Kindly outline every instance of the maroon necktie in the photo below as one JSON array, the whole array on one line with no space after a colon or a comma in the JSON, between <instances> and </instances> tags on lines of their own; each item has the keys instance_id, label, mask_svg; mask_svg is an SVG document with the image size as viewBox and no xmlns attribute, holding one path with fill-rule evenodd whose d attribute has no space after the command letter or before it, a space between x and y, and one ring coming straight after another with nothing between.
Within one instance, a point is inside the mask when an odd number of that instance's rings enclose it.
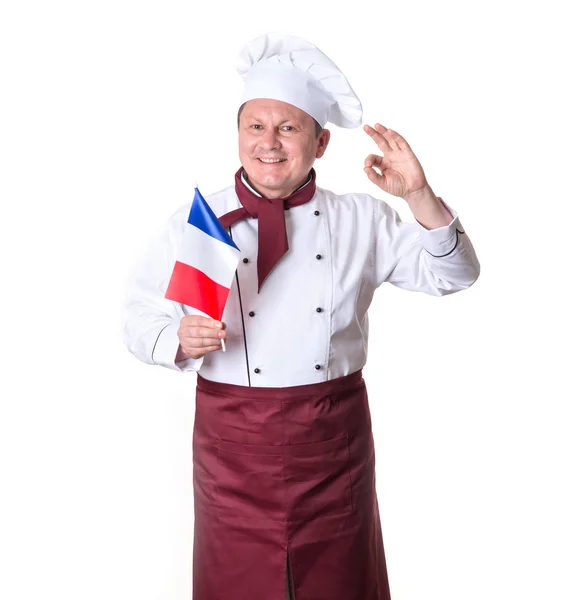
<instances>
[{"instance_id":1,"label":"maroon necktie","mask_svg":"<svg viewBox=\"0 0 569 600\"><path fill-rule=\"evenodd\" d=\"M288 250L288 244L284 210L306 203L313 198L316 188L314 168L310 171L311 181L306 185L285 198L269 199L257 196L242 181L243 170L242 166L235 175L235 190L243 207L225 214L219 219L222 225L226 228L243 219L252 218L258 218L258 252L257 267L259 292L263 282L280 259Z\"/></svg>"}]
</instances>

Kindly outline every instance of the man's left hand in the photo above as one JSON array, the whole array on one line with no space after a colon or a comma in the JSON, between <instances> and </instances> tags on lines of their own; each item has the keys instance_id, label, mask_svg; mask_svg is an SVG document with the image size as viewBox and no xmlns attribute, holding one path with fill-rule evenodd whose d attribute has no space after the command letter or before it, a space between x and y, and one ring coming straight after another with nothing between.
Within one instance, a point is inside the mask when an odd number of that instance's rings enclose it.
<instances>
[{"instance_id":1,"label":"man's left hand","mask_svg":"<svg viewBox=\"0 0 569 600\"><path fill-rule=\"evenodd\" d=\"M417 158L404 138L394 130L388 129L377 122L374 128L368 125L364 125L364 131L372 138L383 153L383 157L371 153L366 159L364 169L369 179L387 193L407 200L426 188L427 182L423 169ZM380 170L379 174L374 167Z\"/></svg>"}]
</instances>

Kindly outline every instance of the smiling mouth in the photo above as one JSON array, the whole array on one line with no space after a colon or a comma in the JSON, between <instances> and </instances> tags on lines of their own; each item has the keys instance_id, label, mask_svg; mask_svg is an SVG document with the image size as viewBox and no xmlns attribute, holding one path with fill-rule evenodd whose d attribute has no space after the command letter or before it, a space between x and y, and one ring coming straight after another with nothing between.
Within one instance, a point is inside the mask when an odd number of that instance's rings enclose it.
<instances>
[{"instance_id":1,"label":"smiling mouth","mask_svg":"<svg viewBox=\"0 0 569 600\"><path fill-rule=\"evenodd\" d=\"M281 163L286 161L286 159L282 158L273 159L261 158L256 159L258 160L264 164L276 164Z\"/></svg>"}]
</instances>

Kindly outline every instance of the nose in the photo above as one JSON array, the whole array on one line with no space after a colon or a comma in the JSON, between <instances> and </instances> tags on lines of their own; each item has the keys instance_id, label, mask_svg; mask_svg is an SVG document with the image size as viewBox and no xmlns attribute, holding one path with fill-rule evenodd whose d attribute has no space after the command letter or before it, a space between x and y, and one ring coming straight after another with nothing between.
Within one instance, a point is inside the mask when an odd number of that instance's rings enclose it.
<instances>
[{"instance_id":1,"label":"nose","mask_svg":"<svg viewBox=\"0 0 569 600\"><path fill-rule=\"evenodd\" d=\"M273 129L267 127L264 131L261 139L259 143L259 147L265 151L277 149L281 148L281 144L277 134L279 133Z\"/></svg>"}]
</instances>

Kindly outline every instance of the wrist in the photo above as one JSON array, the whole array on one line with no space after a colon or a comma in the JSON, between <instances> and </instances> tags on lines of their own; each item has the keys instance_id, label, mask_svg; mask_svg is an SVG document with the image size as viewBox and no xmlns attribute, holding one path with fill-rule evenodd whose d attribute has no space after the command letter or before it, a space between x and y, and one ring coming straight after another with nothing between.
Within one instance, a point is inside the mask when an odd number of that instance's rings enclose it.
<instances>
[{"instance_id":1,"label":"wrist","mask_svg":"<svg viewBox=\"0 0 569 600\"><path fill-rule=\"evenodd\" d=\"M429 184L425 182L425 185L421 188L403 196L403 199L410 205L419 205L427 203L438 202L438 198L437 198Z\"/></svg>"},{"instance_id":2,"label":"wrist","mask_svg":"<svg viewBox=\"0 0 569 600\"><path fill-rule=\"evenodd\" d=\"M416 220L426 229L430 230L449 225L453 219L452 214L448 211L443 203L434 193L429 185L425 183L425 186L419 190L408 195L404 198L407 202Z\"/></svg>"}]
</instances>

